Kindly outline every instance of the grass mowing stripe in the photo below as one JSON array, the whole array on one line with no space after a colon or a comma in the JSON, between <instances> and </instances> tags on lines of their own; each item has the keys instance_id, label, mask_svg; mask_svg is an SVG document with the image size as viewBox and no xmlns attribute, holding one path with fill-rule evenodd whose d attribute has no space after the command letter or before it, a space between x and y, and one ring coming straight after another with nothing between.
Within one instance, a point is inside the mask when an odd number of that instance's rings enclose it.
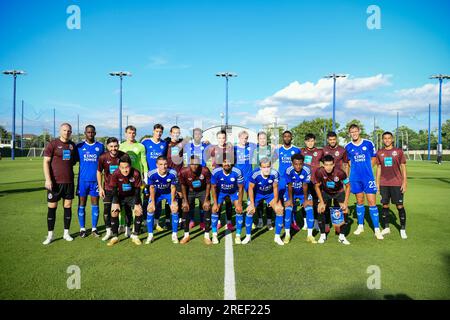
<instances>
[{"instance_id":1,"label":"grass mowing stripe","mask_svg":"<svg viewBox=\"0 0 450 320\"><path fill-rule=\"evenodd\" d=\"M231 232L227 229L225 239L225 266L224 289L224 300L236 300L235 274L234 269L233 245L232 235Z\"/></svg>"}]
</instances>

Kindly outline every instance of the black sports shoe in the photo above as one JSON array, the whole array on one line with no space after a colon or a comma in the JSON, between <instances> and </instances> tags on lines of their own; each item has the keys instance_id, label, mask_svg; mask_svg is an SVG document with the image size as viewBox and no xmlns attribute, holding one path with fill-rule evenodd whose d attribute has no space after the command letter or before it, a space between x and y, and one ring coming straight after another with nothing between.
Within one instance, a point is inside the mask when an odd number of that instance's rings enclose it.
<instances>
[{"instance_id":1,"label":"black sports shoe","mask_svg":"<svg viewBox=\"0 0 450 320\"><path fill-rule=\"evenodd\" d=\"M80 236L81 238L85 238L87 235L85 230L81 230L80 232Z\"/></svg>"},{"instance_id":2,"label":"black sports shoe","mask_svg":"<svg viewBox=\"0 0 450 320\"><path fill-rule=\"evenodd\" d=\"M100 233L99 235L98 230L93 230L92 232L92 236L96 237L96 238L100 237Z\"/></svg>"}]
</instances>

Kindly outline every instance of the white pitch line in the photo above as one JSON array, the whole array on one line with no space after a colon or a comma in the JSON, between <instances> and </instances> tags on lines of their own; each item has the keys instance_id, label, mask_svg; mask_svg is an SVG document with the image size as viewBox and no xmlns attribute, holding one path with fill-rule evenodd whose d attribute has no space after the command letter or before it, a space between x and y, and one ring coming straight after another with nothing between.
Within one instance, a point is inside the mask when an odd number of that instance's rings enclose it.
<instances>
[{"instance_id":1,"label":"white pitch line","mask_svg":"<svg viewBox=\"0 0 450 320\"><path fill-rule=\"evenodd\" d=\"M225 241L225 265L224 288L224 300L236 300L235 274L234 269L233 245L232 237L232 233L228 230L226 230Z\"/></svg>"}]
</instances>

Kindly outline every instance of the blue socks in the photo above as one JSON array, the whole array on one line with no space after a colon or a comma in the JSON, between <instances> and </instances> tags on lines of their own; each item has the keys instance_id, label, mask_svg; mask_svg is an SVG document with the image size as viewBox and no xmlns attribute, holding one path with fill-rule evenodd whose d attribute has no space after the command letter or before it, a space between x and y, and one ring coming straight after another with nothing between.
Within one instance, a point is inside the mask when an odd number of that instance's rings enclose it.
<instances>
[{"instance_id":1,"label":"blue socks","mask_svg":"<svg viewBox=\"0 0 450 320\"><path fill-rule=\"evenodd\" d=\"M211 225L212 231L213 233L217 233L217 228L219 217L220 216L216 213L213 213L211 216L212 227ZM242 229L242 226L241 227Z\"/></svg>"},{"instance_id":2,"label":"blue socks","mask_svg":"<svg viewBox=\"0 0 450 320\"><path fill-rule=\"evenodd\" d=\"M147 229L148 233L153 233L154 223L154 213L152 212L147 212Z\"/></svg>"},{"instance_id":3,"label":"blue socks","mask_svg":"<svg viewBox=\"0 0 450 320\"><path fill-rule=\"evenodd\" d=\"M306 215L307 227L309 229L313 229L314 227L314 214L313 207L311 206L309 206L305 208Z\"/></svg>"},{"instance_id":4,"label":"blue socks","mask_svg":"<svg viewBox=\"0 0 450 320\"><path fill-rule=\"evenodd\" d=\"M92 228L96 229L97 227L99 216L99 206L97 205L92 205L91 208L92 224Z\"/></svg>"},{"instance_id":5,"label":"blue socks","mask_svg":"<svg viewBox=\"0 0 450 320\"><path fill-rule=\"evenodd\" d=\"M177 213L173 213L171 214L172 220L172 231L173 233L177 233L178 232L178 228L179 214Z\"/></svg>"},{"instance_id":6,"label":"blue socks","mask_svg":"<svg viewBox=\"0 0 450 320\"><path fill-rule=\"evenodd\" d=\"M370 216L373 224L374 228L379 228L379 214L377 206L370 206L369 209Z\"/></svg>"},{"instance_id":7,"label":"blue socks","mask_svg":"<svg viewBox=\"0 0 450 320\"><path fill-rule=\"evenodd\" d=\"M79 206L78 209L78 216L79 220L80 228L85 228L85 207L81 206Z\"/></svg>"},{"instance_id":8,"label":"blue socks","mask_svg":"<svg viewBox=\"0 0 450 320\"><path fill-rule=\"evenodd\" d=\"M292 217L292 213L293 209L292 207L286 207L285 210L284 226L285 230L290 230L291 221Z\"/></svg>"},{"instance_id":9,"label":"blue socks","mask_svg":"<svg viewBox=\"0 0 450 320\"><path fill-rule=\"evenodd\" d=\"M246 229L246 235L251 235L252 226L253 220L253 215L246 215L246 221L245 219Z\"/></svg>"},{"instance_id":10,"label":"blue socks","mask_svg":"<svg viewBox=\"0 0 450 320\"><path fill-rule=\"evenodd\" d=\"M363 225L364 223L365 209L364 205L361 205L357 204L356 207L356 211L357 215L358 225Z\"/></svg>"},{"instance_id":11,"label":"blue socks","mask_svg":"<svg viewBox=\"0 0 450 320\"><path fill-rule=\"evenodd\" d=\"M281 234L281 230L283 226L283 216L281 215L276 215L275 220L275 235L279 235Z\"/></svg>"},{"instance_id":12,"label":"blue socks","mask_svg":"<svg viewBox=\"0 0 450 320\"><path fill-rule=\"evenodd\" d=\"M243 214L236 214L236 235L240 235L243 226L244 220ZM216 226L217 228L217 223Z\"/></svg>"}]
</instances>

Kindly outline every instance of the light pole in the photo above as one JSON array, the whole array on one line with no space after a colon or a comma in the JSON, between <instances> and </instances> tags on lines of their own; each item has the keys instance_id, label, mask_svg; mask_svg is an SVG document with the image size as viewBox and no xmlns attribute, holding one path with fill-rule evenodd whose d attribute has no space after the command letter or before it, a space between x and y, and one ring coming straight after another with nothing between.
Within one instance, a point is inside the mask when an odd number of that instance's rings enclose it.
<instances>
[{"instance_id":1,"label":"light pole","mask_svg":"<svg viewBox=\"0 0 450 320\"><path fill-rule=\"evenodd\" d=\"M21 141L20 146L21 150L21 154L23 157L23 136L24 128L23 124L24 116L24 100L22 100L21 118Z\"/></svg>"},{"instance_id":2,"label":"light pole","mask_svg":"<svg viewBox=\"0 0 450 320\"><path fill-rule=\"evenodd\" d=\"M398 132L399 128L399 112L397 112L397 117L396 132L396 146L398 149L399 143L398 145L399 141L399 136Z\"/></svg>"},{"instance_id":3,"label":"light pole","mask_svg":"<svg viewBox=\"0 0 450 320\"><path fill-rule=\"evenodd\" d=\"M53 139L56 139L56 108L53 108Z\"/></svg>"},{"instance_id":4,"label":"light pole","mask_svg":"<svg viewBox=\"0 0 450 320\"><path fill-rule=\"evenodd\" d=\"M430 133L431 125L431 104L429 104L429 109L428 126L428 155L427 160L430 161L430 157L431 143L431 131Z\"/></svg>"},{"instance_id":5,"label":"light pole","mask_svg":"<svg viewBox=\"0 0 450 320\"><path fill-rule=\"evenodd\" d=\"M450 75L437 74L439 75L434 75L429 78L432 79L438 79L439 81L439 94L438 115L438 141L437 156L437 160L438 164L441 164L442 160L442 146L441 125L441 105L442 87L442 83L443 79L450 79Z\"/></svg>"},{"instance_id":6,"label":"light pole","mask_svg":"<svg viewBox=\"0 0 450 320\"><path fill-rule=\"evenodd\" d=\"M225 77L226 81L226 92L225 115L225 125L227 129L228 127L228 117L229 119L228 112L228 84L229 78L233 77L237 77L237 74L229 72L224 72L220 73L217 73L216 76L219 77Z\"/></svg>"},{"instance_id":7,"label":"light pole","mask_svg":"<svg viewBox=\"0 0 450 320\"><path fill-rule=\"evenodd\" d=\"M331 74L323 77L329 79L333 78L333 104L332 123L332 128L333 132L336 132L335 117L335 106L336 88L336 79L339 78L344 78L348 76L343 74L342 74L338 74L332 73L334 74Z\"/></svg>"},{"instance_id":8,"label":"light pole","mask_svg":"<svg viewBox=\"0 0 450 320\"><path fill-rule=\"evenodd\" d=\"M16 81L17 75L25 75L26 73L25 71L19 70L7 70L3 71L3 74L8 75L12 75L14 80L13 91L13 104L12 125L12 133L11 154L11 159L15 161L15 154L14 150L15 146L15 122L16 102Z\"/></svg>"},{"instance_id":9,"label":"light pole","mask_svg":"<svg viewBox=\"0 0 450 320\"><path fill-rule=\"evenodd\" d=\"M120 79L120 99L119 118L119 143L122 142L122 85L123 77L126 76L131 76L133 75L129 72L125 71L118 71L116 72L110 72L109 74L112 76L118 76Z\"/></svg>"}]
</instances>

